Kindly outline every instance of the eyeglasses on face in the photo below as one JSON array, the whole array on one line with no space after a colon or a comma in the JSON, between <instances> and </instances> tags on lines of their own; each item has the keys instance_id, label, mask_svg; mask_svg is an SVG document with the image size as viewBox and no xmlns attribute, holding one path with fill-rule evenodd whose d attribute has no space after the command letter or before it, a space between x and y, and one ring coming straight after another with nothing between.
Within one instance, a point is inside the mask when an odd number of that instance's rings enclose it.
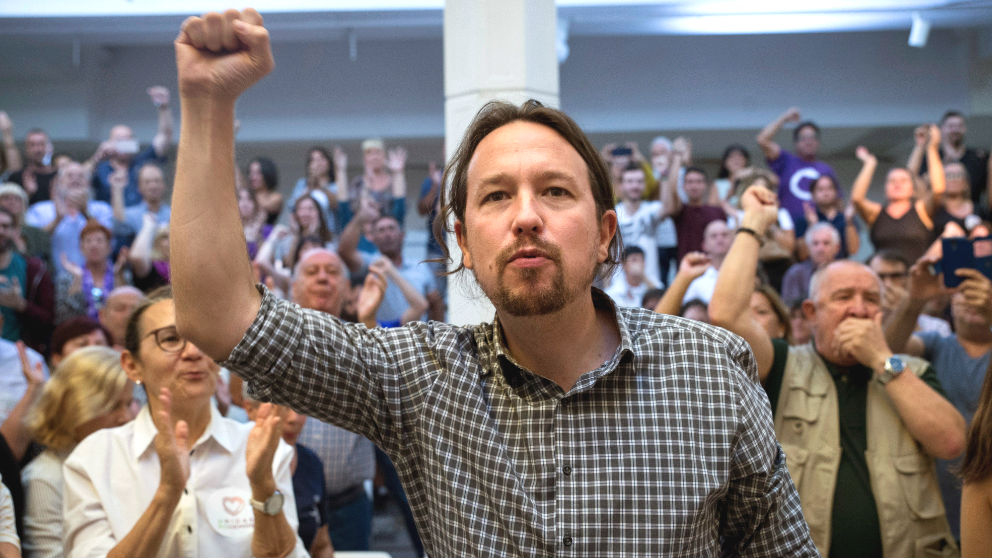
<instances>
[{"instance_id":1,"label":"eyeglasses on face","mask_svg":"<svg viewBox=\"0 0 992 558\"><path fill-rule=\"evenodd\" d=\"M187 339L179 335L175 325L170 325L150 331L143 337L153 336L156 344L163 352L170 353L179 353L186 347Z\"/></svg>"}]
</instances>

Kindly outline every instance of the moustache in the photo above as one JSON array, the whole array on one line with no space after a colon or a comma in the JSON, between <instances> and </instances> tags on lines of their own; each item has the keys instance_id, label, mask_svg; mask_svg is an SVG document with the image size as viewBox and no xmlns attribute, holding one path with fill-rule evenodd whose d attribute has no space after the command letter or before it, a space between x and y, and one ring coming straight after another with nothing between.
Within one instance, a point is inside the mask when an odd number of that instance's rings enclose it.
<instances>
[{"instance_id":1,"label":"moustache","mask_svg":"<svg viewBox=\"0 0 992 558\"><path fill-rule=\"evenodd\" d=\"M522 250L537 250L543 256L557 264L561 263L561 251L558 246L547 241L533 237L520 237L515 242L501 250L498 254L496 260L500 269L505 268L515 254Z\"/></svg>"}]
</instances>

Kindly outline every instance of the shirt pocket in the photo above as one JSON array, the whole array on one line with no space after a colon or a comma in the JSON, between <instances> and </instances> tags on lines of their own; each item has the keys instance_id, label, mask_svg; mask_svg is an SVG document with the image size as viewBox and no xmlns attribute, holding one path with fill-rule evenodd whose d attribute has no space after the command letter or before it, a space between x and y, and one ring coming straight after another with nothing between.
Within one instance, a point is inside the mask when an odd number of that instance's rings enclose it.
<instances>
[{"instance_id":1,"label":"shirt pocket","mask_svg":"<svg viewBox=\"0 0 992 558\"><path fill-rule=\"evenodd\" d=\"M906 455L896 456L893 461L898 475L898 481L901 487L908 506L915 519L929 519L941 517L945 512L938 487L932 458L925 455L915 453Z\"/></svg>"}]
</instances>

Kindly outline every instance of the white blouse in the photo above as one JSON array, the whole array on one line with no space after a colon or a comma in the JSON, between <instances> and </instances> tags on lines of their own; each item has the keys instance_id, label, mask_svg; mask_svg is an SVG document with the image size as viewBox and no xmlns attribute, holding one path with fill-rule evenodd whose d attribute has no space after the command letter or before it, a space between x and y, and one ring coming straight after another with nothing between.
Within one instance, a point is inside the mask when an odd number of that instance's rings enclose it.
<instances>
[{"instance_id":1,"label":"white blouse","mask_svg":"<svg viewBox=\"0 0 992 558\"><path fill-rule=\"evenodd\" d=\"M70 557L103 556L127 535L150 504L159 485L160 463L152 442L157 432L150 416L149 407L145 406L134 421L120 427L95 432L82 441L67 459L64 468L65 553ZM246 473L245 449L253 423L241 424L223 417L212 406L210 425L190 451L190 477L171 519L157 556L181 557L250 556L254 522L250 485ZM293 452L291 447L281 440L273 461L274 476L278 489L285 497L283 512L295 533L298 526L290 469ZM297 535L296 546L291 556L309 556Z\"/></svg>"},{"instance_id":2,"label":"white blouse","mask_svg":"<svg viewBox=\"0 0 992 558\"><path fill-rule=\"evenodd\" d=\"M66 556L63 547L63 512L62 505L63 483L63 465L66 455L47 449L30 462L20 473L25 493L25 512L23 520L24 534L22 545L24 555L29 558L57 557Z\"/></svg>"}]
</instances>

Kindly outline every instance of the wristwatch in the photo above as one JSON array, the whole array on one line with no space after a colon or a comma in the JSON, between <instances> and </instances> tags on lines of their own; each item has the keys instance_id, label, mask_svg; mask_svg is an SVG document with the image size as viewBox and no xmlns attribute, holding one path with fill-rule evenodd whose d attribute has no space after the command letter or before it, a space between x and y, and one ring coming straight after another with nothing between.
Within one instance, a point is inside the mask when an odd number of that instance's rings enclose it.
<instances>
[{"instance_id":1,"label":"wristwatch","mask_svg":"<svg viewBox=\"0 0 992 558\"><path fill-rule=\"evenodd\" d=\"M885 385L905 371L905 362L897 356L891 356L885 361L882 372L876 375L876 379L883 385Z\"/></svg>"},{"instance_id":2,"label":"wristwatch","mask_svg":"<svg viewBox=\"0 0 992 558\"><path fill-rule=\"evenodd\" d=\"M250 502L253 508L258 511L270 516L274 516L280 513L282 510L284 502L284 497L282 493L277 490L275 490L271 496L270 496L263 502L251 498Z\"/></svg>"}]
</instances>

